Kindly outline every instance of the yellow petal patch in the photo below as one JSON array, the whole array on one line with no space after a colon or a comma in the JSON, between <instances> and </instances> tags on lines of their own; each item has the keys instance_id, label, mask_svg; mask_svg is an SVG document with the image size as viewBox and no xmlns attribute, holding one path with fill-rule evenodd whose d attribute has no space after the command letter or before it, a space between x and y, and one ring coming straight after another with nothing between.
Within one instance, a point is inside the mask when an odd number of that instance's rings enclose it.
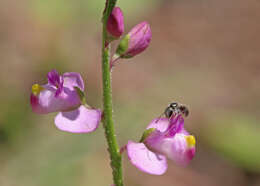
<instances>
[{"instance_id":1,"label":"yellow petal patch","mask_svg":"<svg viewBox=\"0 0 260 186\"><path fill-rule=\"evenodd\" d=\"M34 84L33 86L32 84L32 92L35 96L39 95L39 94L44 88L38 84Z\"/></svg>"},{"instance_id":2,"label":"yellow petal patch","mask_svg":"<svg viewBox=\"0 0 260 186\"><path fill-rule=\"evenodd\" d=\"M185 136L186 140L187 143L189 147L194 147L196 143L195 137L192 135L188 135L190 136Z\"/></svg>"}]
</instances>

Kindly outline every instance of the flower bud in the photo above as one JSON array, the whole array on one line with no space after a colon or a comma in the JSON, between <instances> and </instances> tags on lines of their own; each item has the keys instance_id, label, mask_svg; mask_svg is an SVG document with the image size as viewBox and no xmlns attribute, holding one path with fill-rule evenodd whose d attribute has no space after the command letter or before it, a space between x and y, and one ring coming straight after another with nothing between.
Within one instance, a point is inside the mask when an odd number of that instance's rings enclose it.
<instances>
[{"instance_id":1,"label":"flower bud","mask_svg":"<svg viewBox=\"0 0 260 186\"><path fill-rule=\"evenodd\" d=\"M124 30L124 20L123 13L119 7L115 7L112 11L108 19L107 24L107 30L110 36L109 40L110 39L116 39L120 37L123 34Z\"/></svg>"},{"instance_id":2,"label":"flower bud","mask_svg":"<svg viewBox=\"0 0 260 186\"><path fill-rule=\"evenodd\" d=\"M142 22L140 23L131 29L131 30L120 42L115 54L117 57L126 58L130 58L140 53L145 50L148 46L151 40L151 30L149 24L146 22Z\"/></svg>"}]
</instances>

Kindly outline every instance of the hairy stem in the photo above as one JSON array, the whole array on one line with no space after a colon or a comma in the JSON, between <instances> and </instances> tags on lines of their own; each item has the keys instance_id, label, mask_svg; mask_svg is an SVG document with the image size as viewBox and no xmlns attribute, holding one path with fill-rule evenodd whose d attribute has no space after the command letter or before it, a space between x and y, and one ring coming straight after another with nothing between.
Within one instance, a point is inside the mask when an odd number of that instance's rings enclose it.
<instances>
[{"instance_id":1,"label":"hairy stem","mask_svg":"<svg viewBox=\"0 0 260 186\"><path fill-rule=\"evenodd\" d=\"M105 9L103 13L103 17L102 21L103 23L102 46L102 66L103 88L103 101L104 113L103 123L105 131L105 134L108 146L108 149L110 156L111 163L110 163L113 173L114 186L123 186L122 169L122 160L120 152L115 134L113 118L112 117L112 95L111 84L110 61L110 45L107 41L107 35L106 26L108 18L116 3L116 0L107 0Z\"/></svg>"}]
</instances>

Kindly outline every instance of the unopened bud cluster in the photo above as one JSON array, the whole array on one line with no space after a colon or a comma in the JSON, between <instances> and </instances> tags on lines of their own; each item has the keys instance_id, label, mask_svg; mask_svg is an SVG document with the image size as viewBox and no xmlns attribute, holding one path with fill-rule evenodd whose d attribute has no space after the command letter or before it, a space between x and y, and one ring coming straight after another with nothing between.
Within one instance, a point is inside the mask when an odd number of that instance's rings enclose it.
<instances>
[{"instance_id":1,"label":"unopened bud cluster","mask_svg":"<svg viewBox=\"0 0 260 186\"><path fill-rule=\"evenodd\" d=\"M116 51L111 62L111 66L113 66L115 61L121 58L130 58L142 52L148 47L151 40L151 35L152 37L150 26L146 21L143 21L132 28L129 33L126 34L122 39L117 47ZM108 19L107 26L107 33L108 31L107 41L110 42L113 40L119 39L122 35L124 31L124 19L123 14L120 8L119 7L115 7L110 15Z\"/></svg>"}]
</instances>

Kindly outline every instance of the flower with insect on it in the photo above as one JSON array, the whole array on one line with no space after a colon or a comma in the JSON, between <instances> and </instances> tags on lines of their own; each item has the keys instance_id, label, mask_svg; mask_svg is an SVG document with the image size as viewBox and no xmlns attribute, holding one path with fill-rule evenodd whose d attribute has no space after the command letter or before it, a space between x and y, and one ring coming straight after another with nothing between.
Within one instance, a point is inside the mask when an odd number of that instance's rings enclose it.
<instances>
[{"instance_id":1,"label":"flower with insect on it","mask_svg":"<svg viewBox=\"0 0 260 186\"><path fill-rule=\"evenodd\" d=\"M58 129L69 132L74 133L87 133L96 130L101 120L101 110L92 108L86 104L86 101L84 93L84 83L80 74L75 72L67 72L60 76L56 70L52 70L47 74L48 83L43 85L35 84L32 87L32 92L30 98L30 100L33 112L40 114L45 114L55 112L59 112L55 118L55 124Z\"/></svg>"},{"instance_id":2,"label":"flower with insect on it","mask_svg":"<svg viewBox=\"0 0 260 186\"><path fill-rule=\"evenodd\" d=\"M139 169L144 172L151 174L157 175L161 175L165 173L168 167L167 162L167 158L174 161L177 165L187 165L193 158L195 154L195 137L187 132L184 128L184 120L181 115L176 115L170 118L157 118L152 121L148 126L141 139L139 143L129 141L125 148L127 151L128 157L131 163Z\"/></svg>"},{"instance_id":3,"label":"flower with insect on it","mask_svg":"<svg viewBox=\"0 0 260 186\"><path fill-rule=\"evenodd\" d=\"M108 19L107 24L107 31L109 35L109 40L112 40L120 38L124 31L124 18L123 13L119 7L115 7L112 11Z\"/></svg>"}]
</instances>

